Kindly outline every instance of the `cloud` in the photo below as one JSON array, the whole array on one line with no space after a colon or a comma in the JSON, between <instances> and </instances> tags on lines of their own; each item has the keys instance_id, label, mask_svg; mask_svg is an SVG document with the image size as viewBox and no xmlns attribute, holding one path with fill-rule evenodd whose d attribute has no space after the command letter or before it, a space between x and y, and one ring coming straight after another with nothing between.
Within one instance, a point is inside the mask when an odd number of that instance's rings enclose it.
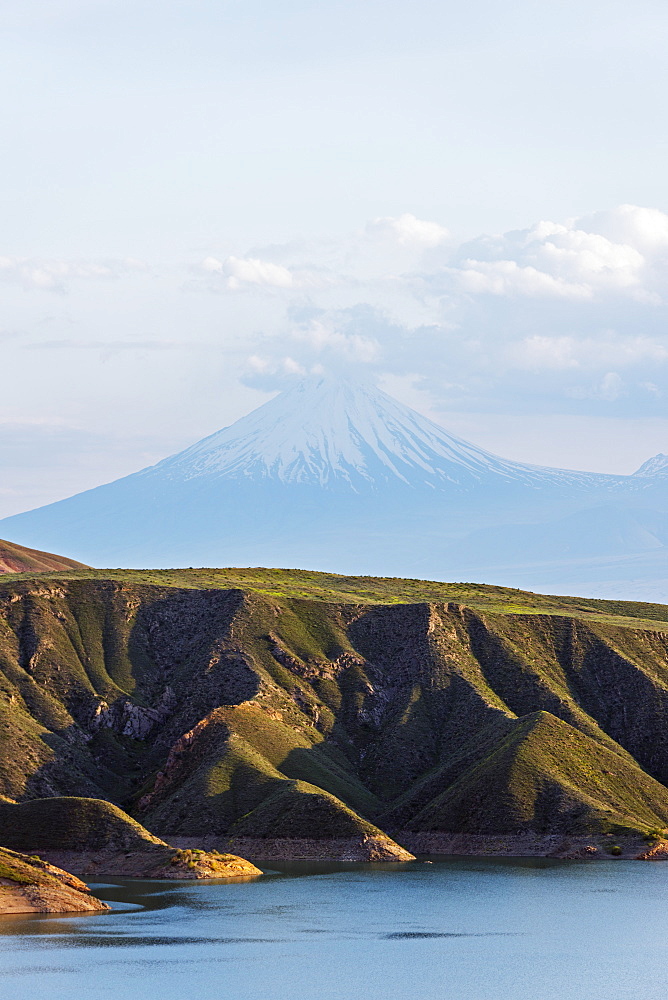
<instances>
[{"instance_id":1,"label":"cloud","mask_svg":"<svg viewBox=\"0 0 668 1000\"><path fill-rule=\"evenodd\" d=\"M637 227L645 233L645 238L634 238L637 245L619 241L623 235L630 239L632 226L626 225L608 226L608 230L616 239L583 227L595 225L584 218L564 224L542 221L527 229L492 237L483 237L460 248L459 257L446 271L466 291L496 295L592 299L605 295L629 296L650 301L656 300L655 279L652 268L657 249L665 246L658 237L661 219L668 228L668 216L657 213L660 219L654 219L655 242L648 241L646 235L649 225ZM597 225L604 229L599 218Z\"/></svg>"},{"instance_id":2,"label":"cloud","mask_svg":"<svg viewBox=\"0 0 668 1000\"><path fill-rule=\"evenodd\" d=\"M92 261L76 261L0 256L0 280L16 283L27 289L37 289L60 292L65 291L68 282L72 280L113 280L148 271L148 266L145 262L132 258Z\"/></svg>"},{"instance_id":3,"label":"cloud","mask_svg":"<svg viewBox=\"0 0 668 1000\"><path fill-rule=\"evenodd\" d=\"M292 273L287 267L256 258L239 258L231 256L221 261L214 257L207 257L201 264L201 270L210 275L220 276L223 280L225 287L230 290L235 291L250 286L285 289L289 289L295 287L295 280Z\"/></svg>"},{"instance_id":4,"label":"cloud","mask_svg":"<svg viewBox=\"0 0 668 1000\"><path fill-rule=\"evenodd\" d=\"M641 365L645 363L662 365L668 361L668 344L645 336L620 336L608 331L596 337L554 336L534 335L513 344L509 353L517 368L531 370L558 370L578 368L596 368L604 358L605 363L625 367Z\"/></svg>"},{"instance_id":5,"label":"cloud","mask_svg":"<svg viewBox=\"0 0 668 1000\"><path fill-rule=\"evenodd\" d=\"M339 355L349 360L363 364L369 364L378 358L380 347L377 339L349 331L344 332L337 327L337 321L331 317L315 318L304 324L295 326L288 335L291 340L307 345L314 353L319 355L329 352Z\"/></svg>"},{"instance_id":6,"label":"cloud","mask_svg":"<svg viewBox=\"0 0 668 1000\"><path fill-rule=\"evenodd\" d=\"M617 244L624 244L632 247L649 256L668 251L668 215L656 209L625 204L609 211L601 211L580 219L578 225L588 233L596 233Z\"/></svg>"},{"instance_id":7,"label":"cloud","mask_svg":"<svg viewBox=\"0 0 668 1000\"><path fill-rule=\"evenodd\" d=\"M579 363L575 356L577 342L573 337L565 336L550 337L536 334L512 345L509 354L513 357L518 368L525 368L529 370L560 370L577 368Z\"/></svg>"},{"instance_id":8,"label":"cloud","mask_svg":"<svg viewBox=\"0 0 668 1000\"><path fill-rule=\"evenodd\" d=\"M381 343L375 335L358 333L358 327L363 324L368 331L373 322L371 312L366 306L356 310L336 310L326 311L307 307L293 310L284 329L277 333L260 338L257 352L248 357L244 382L258 388L273 388L272 378L276 376L280 385L285 376L315 374L335 371L346 372L363 367L376 367L382 353Z\"/></svg>"},{"instance_id":9,"label":"cloud","mask_svg":"<svg viewBox=\"0 0 668 1000\"><path fill-rule=\"evenodd\" d=\"M520 266L516 261L506 260L486 262L469 259L464 261L461 267L449 270L457 284L462 290L471 294L491 294L500 296L557 297L576 299L585 299L591 297L591 289L582 283L570 283L532 266Z\"/></svg>"},{"instance_id":10,"label":"cloud","mask_svg":"<svg viewBox=\"0 0 668 1000\"><path fill-rule=\"evenodd\" d=\"M592 399L613 402L617 400L626 393L624 382L620 375L616 372L609 372L604 375L600 381L589 387L575 387L568 390L569 395L577 399Z\"/></svg>"},{"instance_id":11,"label":"cloud","mask_svg":"<svg viewBox=\"0 0 668 1000\"><path fill-rule=\"evenodd\" d=\"M252 340L252 362L244 378L266 390L283 384L292 369L300 376L318 366L329 371L366 371L371 378L406 377L451 408L521 412L596 413L600 410L658 416L668 387L668 217L659 211L623 206L612 211L563 222L543 221L521 230L477 238L457 247L442 241L428 249L414 245L413 259L376 253L383 268L367 269L364 245L351 238L341 241L340 256L352 277L341 266L327 288L292 289L285 315ZM366 228L368 245L403 240L401 218L373 220ZM306 261L293 247L283 260L289 269L324 266L316 243L310 244L313 258ZM331 275L334 253L329 245L325 259Z\"/></svg>"},{"instance_id":12,"label":"cloud","mask_svg":"<svg viewBox=\"0 0 668 1000\"><path fill-rule=\"evenodd\" d=\"M450 235L447 229L435 222L422 220L409 213L405 213L398 217L380 217L368 222L365 231L368 236L375 239L395 241L402 245L429 248L435 247L445 242Z\"/></svg>"},{"instance_id":13,"label":"cloud","mask_svg":"<svg viewBox=\"0 0 668 1000\"><path fill-rule=\"evenodd\" d=\"M668 216L655 209L626 206L573 219L540 221L523 229L481 236L456 246L443 225L407 214L377 219L350 233L208 255L189 265L190 279L180 285L177 271L159 276L148 270L156 310L147 326L139 265L130 261L81 261L77 263L13 258L0 262L0 276L33 287L60 288L76 280L134 279L132 296L107 295L105 309L117 302L126 306L92 324L90 296L78 318L67 301L45 338L41 316L20 315L21 336L6 340L6 350L80 351L96 363L118 355L141 365L141 352L150 353L166 369L178 367L168 356L180 352L200 352L241 375L245 383L269 392L291 379L320 371L365 374L374 379L412 377L412 384L452 409L503 412L582 413L604 411L660 417L668 389ZM192 341L182 334L185 309ZM192 297L180 298L185 287Z\"/></svg>"}]
</instances>

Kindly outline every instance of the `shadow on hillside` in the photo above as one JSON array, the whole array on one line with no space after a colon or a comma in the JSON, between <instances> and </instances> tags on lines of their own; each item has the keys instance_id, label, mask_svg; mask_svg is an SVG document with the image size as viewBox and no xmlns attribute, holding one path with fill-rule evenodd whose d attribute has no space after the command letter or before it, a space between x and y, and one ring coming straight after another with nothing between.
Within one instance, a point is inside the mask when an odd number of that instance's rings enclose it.
<instances>
[{"instance_id":1,"label":"shadow on hillside","mask_svg":"<svg viewBox=\"0 0 668 1000\"><path fill-rule=\"evenodd\" d=\"M101 595L105 620L103 636L104 668L95 679L87 674L95 693L78 684L73 697L63 703L79 724L42 733L37 738L48 747L50 759L45 761L41 752L32 755L27 748L16 751L40 762L27 777L21 798L39 798L62 795L101 797L120 804L127 803L164 764L172 744L218 706L239 704L256 696L261 682L250 657L230 638L232 622L244 597L237 591L176 591L157 595L141 594L142 602L129 630L125 622L120 598L115 593L110 601ZM129 694L115 693L107 678L117 685L123 672ZM75 679L79 663L71 667Z\"/></svg>"}]
</instances>

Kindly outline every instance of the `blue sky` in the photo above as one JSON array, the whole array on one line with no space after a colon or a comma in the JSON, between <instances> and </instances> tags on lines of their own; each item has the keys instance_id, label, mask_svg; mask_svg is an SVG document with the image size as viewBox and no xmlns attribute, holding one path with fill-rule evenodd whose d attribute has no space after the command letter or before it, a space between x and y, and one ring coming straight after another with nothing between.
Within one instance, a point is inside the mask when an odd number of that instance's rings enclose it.
<instances>
[{"instance_id":1,"label":"blue sky","mask_svg":"<svg viewBox=\"0 0 668 1000\"><path fill-rule=\"evenodd\" d=\"M366 375L460 434L515 459L625 472L667 446L668 132L666 125L668 15L664 3L560 3L314 2L94 0L6 0L0 7L3 226L0 235L0 358L5 376L0 404L0 514L12 513L135 470L234 420L294 376L321 368Z\"/></svg>"}]
</instances>

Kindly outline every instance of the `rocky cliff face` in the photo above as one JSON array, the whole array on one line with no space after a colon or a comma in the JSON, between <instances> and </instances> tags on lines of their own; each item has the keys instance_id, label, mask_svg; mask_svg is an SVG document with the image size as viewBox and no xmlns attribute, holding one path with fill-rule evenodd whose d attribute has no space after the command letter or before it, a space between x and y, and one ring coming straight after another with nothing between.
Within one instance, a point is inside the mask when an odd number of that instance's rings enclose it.
<instances>
[{"instance_id":1,"label":"rocky cliff face","mask_svg":"<svg viewBox=\"0 0 668 1000\"><path fill-rule=\"evenodd\" d=\"M581 832L615 830L650 831L668 826L668 628L549 614L483 612L455 602L387 605L339 603L269 596L238 590L203 590L130 584L109 579L7 582L0 590L0 792L17 801L56 795L90 795L119 803L157 835L280 838L374 838L389 830L471 832L472 821L485 831Z\"/></svg>"}]
</instances>

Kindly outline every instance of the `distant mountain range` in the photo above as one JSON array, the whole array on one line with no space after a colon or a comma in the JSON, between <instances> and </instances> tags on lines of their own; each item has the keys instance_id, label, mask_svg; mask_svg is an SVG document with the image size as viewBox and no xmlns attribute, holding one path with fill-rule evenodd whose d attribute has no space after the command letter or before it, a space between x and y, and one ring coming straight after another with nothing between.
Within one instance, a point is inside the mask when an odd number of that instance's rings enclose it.
<instances>
[{"instance_id":1,"label":"distant mountain range","mask_svg":"<svg viewBox=\"0 0 668 1000\"><path fill-rule=\"evenodd\" d=\"M380 575L472 580L562 592L668 601L668 455L651 457L633 476L614 476L528 465L500 458L459 438L374 387L318 377L293 386L239 421L152 467L65 500L0 521L0 532L23 544L64 551L90 564L113 566L273 565Z\"/></svg>"}]
</instances>

